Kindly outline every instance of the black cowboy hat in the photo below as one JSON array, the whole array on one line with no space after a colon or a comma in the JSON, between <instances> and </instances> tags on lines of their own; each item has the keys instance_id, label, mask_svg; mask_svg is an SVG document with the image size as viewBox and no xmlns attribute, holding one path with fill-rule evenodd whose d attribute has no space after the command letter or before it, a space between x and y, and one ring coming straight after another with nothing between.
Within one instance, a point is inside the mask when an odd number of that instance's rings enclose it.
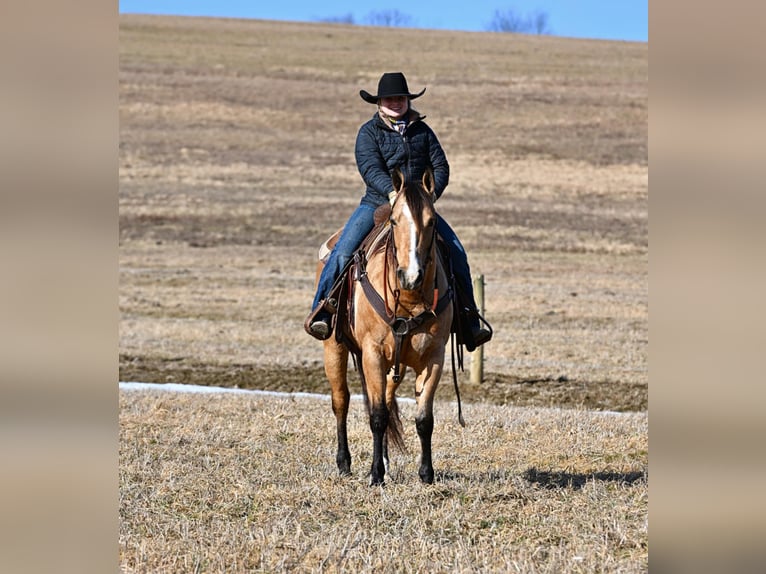
<instances>
[{"instance_id":1,"label":"black cowboy hat","mask_svg":"<svg viewBox=\"0 0 766 574\"><path fill-rule=\"evenodd\" d=\"M416 94L409 93L406 79L403 73L399 72L393 73L384 73L381 77L378 84L378 95L373 95L364 90L360 90L360 96L369 103L376 104L379 99L386 97L405 96L411 99L419 98L426 90L426 88Z\"/></svg>"}]
</instances>

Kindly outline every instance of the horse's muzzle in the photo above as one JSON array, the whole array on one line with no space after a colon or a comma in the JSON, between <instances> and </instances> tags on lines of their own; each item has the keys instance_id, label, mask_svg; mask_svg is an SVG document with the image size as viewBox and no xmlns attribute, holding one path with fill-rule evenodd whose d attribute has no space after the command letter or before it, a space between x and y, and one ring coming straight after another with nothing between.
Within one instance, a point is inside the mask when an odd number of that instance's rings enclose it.
<instances>
[{"instance_id":1,"label":"horse's muzzle","mask_svg":"<svg viewBox=\"0 0 766 574\"><path fill-rule=\"evenodd\" d=\"M405 290L415 290L421 287L424 277L423 269L418 269L418 270L414 277L407 273L406 269L399 267L396 274L401 288Z\"/></svg>"}]
</instances>

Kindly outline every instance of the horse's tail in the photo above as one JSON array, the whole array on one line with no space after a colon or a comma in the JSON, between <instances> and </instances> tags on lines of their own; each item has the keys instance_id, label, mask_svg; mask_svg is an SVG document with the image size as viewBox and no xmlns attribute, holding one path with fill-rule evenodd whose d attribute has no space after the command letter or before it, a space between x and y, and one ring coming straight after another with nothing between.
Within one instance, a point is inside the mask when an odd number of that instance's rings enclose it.
<instances>
[{"instance_id":1,"label":"horse's tail","mask_svg":"<svg viewBox=\"0 0 766 574\"><path fill-rule=\"evenodd\" d=\"M399 413L398 402L395 397L393 403L389 410L388 424L386 432L389 443L397 448L401 452L406 452L407 450L403 435L403 427Z\"/></svg>"},{"instance_id":2,"label":"horse's tail","mask_svg":"<svg viewBox=\"0 0 766 574\"><path fill-rule=\"evenodd\" d=\"M403 427L399 413L398 402L395 397L393 403L388 413L388 421L386 431L388 442L402 452L407 452L406 445L403 434ZM371 411L366 382L363 371L360 367L359 372L363 397L366 411L369 418ZM361 355L358 359L358 363L361 364Z\"/></svg>"}]
</instances>

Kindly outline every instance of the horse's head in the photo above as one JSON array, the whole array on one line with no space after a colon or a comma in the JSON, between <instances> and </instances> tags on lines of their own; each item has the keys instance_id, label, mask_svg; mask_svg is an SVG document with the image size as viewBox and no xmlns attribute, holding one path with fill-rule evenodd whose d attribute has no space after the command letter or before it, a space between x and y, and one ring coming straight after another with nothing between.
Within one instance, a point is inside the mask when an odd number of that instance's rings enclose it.
<instances>
[{"instance_id":1,"label":"horse's head","mask_svg":"<svg viewBox=\"0 0 766 574\"><path fill-rule=\"evenodd\" d=\"M400 171L395 171L392 177L394 186L397 192L396 198L391 210L390 220L396 256L397 266L396 274L399 285L403 290L415 290L421 287L426 273L426 268L431 261L434 244L436 221L436 212L434 206L435 197L432 171L427 170L420 185L406 185Z\"/></svg>"}]
</instances>

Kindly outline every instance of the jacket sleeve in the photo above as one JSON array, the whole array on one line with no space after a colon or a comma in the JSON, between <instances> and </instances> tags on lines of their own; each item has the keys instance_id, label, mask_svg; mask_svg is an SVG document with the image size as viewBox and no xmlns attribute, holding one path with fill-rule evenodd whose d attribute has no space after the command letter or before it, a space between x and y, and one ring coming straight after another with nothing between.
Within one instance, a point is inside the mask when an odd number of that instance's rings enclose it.
<instances>
[{"instance_id":1,"label":"jacket sleeve","mask_svg":"<svg viewBox=\"0 0 766 574\"><path fill-rule=\"evenodd\" d=\"M436 199L440 198L449 182L449 176L450 170L446 155L437 138L434 132L429 129L429 150L430 162L433 169Z\"/></svg>"},{"instance_id":2,"label":"jacket sleeve","mask_svg":"<svg viewBox=\"0 0 766 574\"><path fill-rule=\"evenodd\" d=\"M355 145L355 156L358 169L361 176L368 188L381 197L381 202L388 202L388 194L393 188L392 179L383 156L375 139L374 127L368 122L360 128Z\"/></svg>"}]
</instances>

